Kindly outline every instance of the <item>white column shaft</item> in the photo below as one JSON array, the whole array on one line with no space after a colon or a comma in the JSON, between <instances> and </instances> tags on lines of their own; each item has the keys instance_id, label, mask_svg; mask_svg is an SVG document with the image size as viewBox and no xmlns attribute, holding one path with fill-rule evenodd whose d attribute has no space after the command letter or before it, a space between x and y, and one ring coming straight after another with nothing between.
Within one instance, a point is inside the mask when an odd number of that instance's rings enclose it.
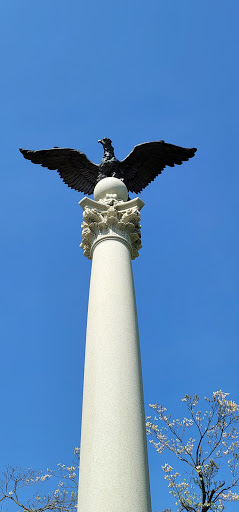
<instances>
[{"instance_id":1,"label":"white column shaft","mask_svg":"<svg viewBox=\"0 0 239 512\"><path fill-rule=\"evenodd\" d=\"M106 239L95 245L93 256L88 315L85 363L80 462L79 495L79 512L151 512L145 426L145 420L137 317L130 254L129 248L121 240Z\"/></svg>"}]
</instances>

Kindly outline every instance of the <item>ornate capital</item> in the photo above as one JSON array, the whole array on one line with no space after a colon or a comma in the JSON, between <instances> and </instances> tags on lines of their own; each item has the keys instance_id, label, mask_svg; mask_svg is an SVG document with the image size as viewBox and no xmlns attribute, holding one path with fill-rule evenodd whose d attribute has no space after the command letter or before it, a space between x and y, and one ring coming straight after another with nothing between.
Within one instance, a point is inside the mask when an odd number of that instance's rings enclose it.
<instances>
[{"instance_id":1,"label":"ornate capital","mask_svg":"<svg viewBox=\"0 0 239 512\"><path fill-rule=\"evenodd\" d=\"M79 203L83 210L83 221L81 225L82 229L82 242L80 246L83 250L85 255L88 259L92 259L93 252L96 245L107 239L112 239L120 241L129 247L132 259L138 258L138 250L142 247L141 242L140 209L144 206L143 201L138 198L125 202L119 199L117 194L106 194L104 198L97 201L84 197Z\"/></svg>"}]
</instances>

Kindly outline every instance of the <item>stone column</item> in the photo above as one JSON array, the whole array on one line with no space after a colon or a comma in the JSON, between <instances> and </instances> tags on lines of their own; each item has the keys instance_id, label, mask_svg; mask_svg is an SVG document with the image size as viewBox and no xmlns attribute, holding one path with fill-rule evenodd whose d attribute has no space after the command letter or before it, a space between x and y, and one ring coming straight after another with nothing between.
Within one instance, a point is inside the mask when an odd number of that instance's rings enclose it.
<instances>
[{"instance_id":1,"label":"stone column","mask_svg":"<svg viewBox=\"0 0 239 512\"><path fill-rule=\"evenodd\" d=\"M81 440L78 512L151 512L143 394L137 318L131 260L136 258L141 247L140 236L140 210L144 204L138 197L127 202L128 192L122 181L115 178L106 178L98 183L94 192L95 201L86 197L79 202L83 209L83 238L81 246L86 257L92 260L92 267L88 313L85 360Z\"/></svg>"}]
</instances>

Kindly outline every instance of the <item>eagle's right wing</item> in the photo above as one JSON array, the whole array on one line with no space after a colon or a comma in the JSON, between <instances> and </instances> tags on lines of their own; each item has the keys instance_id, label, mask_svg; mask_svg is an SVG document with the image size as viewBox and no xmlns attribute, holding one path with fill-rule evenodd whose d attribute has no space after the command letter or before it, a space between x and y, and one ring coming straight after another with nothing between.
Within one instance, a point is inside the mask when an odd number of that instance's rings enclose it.
<instances>
[{"instance_id":1,"label":"eagle's right wing","mask_svg":"<svg viewBox=\"0 0 239 512\"><path fill-rule=\"evenodd\" d=\"M99 172L98 165L93 163L87 158L85 154L77 150L66 148L55 148L50 149L33 151L20 148L20 150L24 157L34 163L38 164L51 170L56 170L65 183L71 188L84 193L92 194L97 181L98 174Z\"/></svg>"},{"instance_id":2,"label":"eagle's right wing","mask_svg":"<svg viewBox=\"0 0 239 512\"><path fill-rule=\"evenodd\" d=\"M163 169L167 166L173 167L176 164L181 165L183 161L186 161L193 157L196 151L196 148L184 148L166 143L163 141L156 141L136 145L129 155L121 162L121 169L123 172L125 185L129 191L137 193L142 191L149 183L155 179L157 175L161 173Z\"/></svg>"}]
</instances>

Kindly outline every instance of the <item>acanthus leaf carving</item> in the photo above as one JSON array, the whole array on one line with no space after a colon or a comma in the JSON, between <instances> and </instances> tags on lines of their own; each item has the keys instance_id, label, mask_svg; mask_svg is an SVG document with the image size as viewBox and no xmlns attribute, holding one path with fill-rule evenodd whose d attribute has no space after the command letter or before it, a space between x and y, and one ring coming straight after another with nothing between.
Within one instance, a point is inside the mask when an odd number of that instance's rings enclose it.
<instances>
[{"instance_id":1,"label":"acanthus leaf carving","mask_svg":"<svg viewBox=\"0 0 239 512\"><path fill-rule=\"evenodd\" d=\"M84 254L88 259L92 259L93 251L95 244L108 238L118 239L125 243L130 248L132 260L138 257L138 250L142 247L141 242L140 209L143 205L143 202L137 198L126 203L119 201L112 197L100 203L85 197L83 209L82 236L82 242L80 245L84 252Z\"/></svg>"}]
</instances>

